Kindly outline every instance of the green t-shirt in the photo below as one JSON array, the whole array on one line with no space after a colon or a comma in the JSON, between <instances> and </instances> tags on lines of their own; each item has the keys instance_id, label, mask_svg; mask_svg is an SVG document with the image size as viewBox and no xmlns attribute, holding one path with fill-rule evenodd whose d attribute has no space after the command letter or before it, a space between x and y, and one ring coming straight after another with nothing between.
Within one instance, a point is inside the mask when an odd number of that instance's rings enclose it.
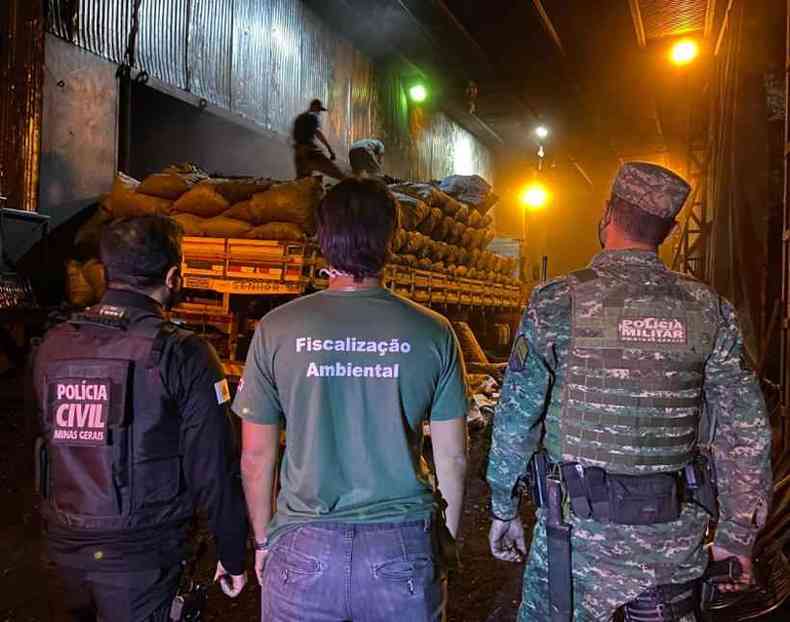
<instances>
[{"instance_id":1,"label":"green t-shirt","mask_svg":"<svg viewBox=\"0 0 790 622\"><path fill-rule=\"evenodd\" d=\"M449 420L466 416L467 402L463 365L457 341L449 322L440 315L381 288L352 291L329 290L298 299L267 314L259 324L249 351L243 378L232 408L240 417L259 424L285 424L286 442L277 511L268 531L270 539L278 537L287 527L315 520L361 523L390 522L427 518L437 506L423 454L423 422Z\"/></svg>"}]
</instances>

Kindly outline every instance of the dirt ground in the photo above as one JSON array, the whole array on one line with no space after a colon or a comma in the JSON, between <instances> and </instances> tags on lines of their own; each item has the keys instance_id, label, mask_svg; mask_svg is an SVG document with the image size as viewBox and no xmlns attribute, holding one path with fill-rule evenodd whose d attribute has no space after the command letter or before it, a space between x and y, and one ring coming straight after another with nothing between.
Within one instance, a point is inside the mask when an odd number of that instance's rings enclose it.
<instances>
[{"instance_id":1,"label":"dirt ground","mask_svg":"<svg viewBox=\"0 0 790 622\"><path fill-rule=\"evenodd\" d=\"M43 552L36 497L33 492L32 441L33 427L26 415L21 379L7 378L0 381L0 502L3 510L0 514L0 622L56 622L64 618L58 607L58 582ZM489 524L486 486L483 479L490 435L487 430L473 432L466 506L460 539L463 569L449 578L449 622L513 622L520 599L522 566L494 561L488 550L487 535ZM211 588L206 620L232 622L259 620L259 592L251 584L237 600L226 599L215 586ZM209 550L200 567L200 578L207 581L211 578L213 553ZM790 610L777 614L770 622L790 621ZM531 512L525 507L524 520L529 525Z\"/></svg>"}]
</instances>

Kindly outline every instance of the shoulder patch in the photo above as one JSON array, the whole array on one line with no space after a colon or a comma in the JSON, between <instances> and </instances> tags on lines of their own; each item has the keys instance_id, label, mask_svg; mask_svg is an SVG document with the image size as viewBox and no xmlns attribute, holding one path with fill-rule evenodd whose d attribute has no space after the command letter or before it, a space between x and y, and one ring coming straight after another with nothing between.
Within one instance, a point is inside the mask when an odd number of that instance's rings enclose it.
<instances>
[{"instance_id":1,"label":"shoulder patch","mask_svg":"<svg viewBox=\"0 0 790 622\"><path fill-rule=\"evenodd\" d=\"M221 405L226 403L230 401L231 397L228 383L226 378L222 380L217 382L214 385L214 387L218 404Z\"/></svg>"},{"instance_id":2,"label":"shoulder patch","mask_svg":"<svg viewBox=\"0 0 790 622\"><path fill-rule=\"evenodd\" d=\"M520 372L525 368L529 352L529 344L526 338L522 333L516 339L513 346L508 367L511 371Z\"/></svg>"}]
</instances>

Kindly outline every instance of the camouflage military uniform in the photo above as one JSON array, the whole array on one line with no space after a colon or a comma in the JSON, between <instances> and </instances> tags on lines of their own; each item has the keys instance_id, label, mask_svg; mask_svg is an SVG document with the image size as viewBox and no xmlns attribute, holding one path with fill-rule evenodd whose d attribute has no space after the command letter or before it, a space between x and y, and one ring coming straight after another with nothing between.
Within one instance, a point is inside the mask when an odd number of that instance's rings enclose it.
<instances>
[{"instance_id":1,"label":"camouflage military uniform","mask_svg":"<svg viewBox=\"0 0 790 622\"><path fill-rule=\"evenodd\" d=\"M698 326L689 326L689 340L694 329L709 336L701 378L705 409L699 425L703 432L715 415L717 429L711 448L718 470L721 516L714 543L736 554L748 554L765 513L770 482L770 433L763 399L755 375L743 364L741 335L732 306L703 284L673 275L651 251L604 251L594 259L589 269L600 279L601 287L613 282L648 288L667 282L676 283L700 311ZM576 421L568 421L568 395L589 390L619 395L629 376L612 373L603 384L587 386L572 365L572 295L577 278L572 275L548 283L534 291L520 329L496 414L488 473L494 515L507 520L518 512L512 492L533 454L542 444L552 462L569 461ZM566 499L564 517L571 526L574 620L609 620L617 608L657 585L685 583L701 577L709 556L702 546L709 516L697 505L684 504L678 520L650 525L625 525L580 518L571 512ZM519 621L545 621L550 620L545 522L543 511L539 510L525 576ZM678 395L689 395L692 374L678 362L678 372L669 373L685 391ZM646 432L676 434L671 428L629 430L637 436ZM660 387L644 392L645 398L673 395ZM649 356L663 359L670 370L675 354L670 351ZM618 426L603 424L602 438ZM692 433L687 450L692 452L697 434ZM656 407L656 417L670 411ZM650 447L648 453L668 450Z\"/></svg>"}]
</instances>

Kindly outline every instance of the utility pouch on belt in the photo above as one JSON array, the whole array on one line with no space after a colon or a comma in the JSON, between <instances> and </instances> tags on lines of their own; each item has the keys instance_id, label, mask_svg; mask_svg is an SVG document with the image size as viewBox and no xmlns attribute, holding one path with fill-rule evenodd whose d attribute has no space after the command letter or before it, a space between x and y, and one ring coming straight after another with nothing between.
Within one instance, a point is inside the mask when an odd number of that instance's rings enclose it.
<instances>
[{"instance_id":1,"label":"utility pouch on belt","mask_svg":"<svg viewBox=\"0 0 790 622\"><path fill-rule=\"evenodd\" d=\"M600 522L610 522L618 524L645 525L675 521L680 515L680 499L677 476L673 474L624 475L608 473L599 467L583 467L577 463L566 463L560 466L574 513L581 518L592 518Z\"/></svg>"}]
</instances>

